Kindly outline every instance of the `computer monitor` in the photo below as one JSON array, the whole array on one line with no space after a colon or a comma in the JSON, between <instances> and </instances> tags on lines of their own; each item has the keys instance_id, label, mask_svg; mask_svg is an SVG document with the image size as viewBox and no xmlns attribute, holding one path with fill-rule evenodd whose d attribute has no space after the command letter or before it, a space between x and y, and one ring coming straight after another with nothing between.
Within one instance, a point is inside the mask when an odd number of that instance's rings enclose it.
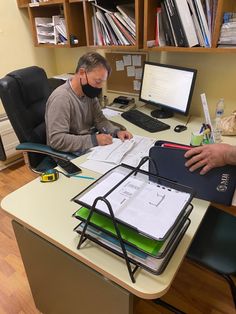
<instances>
[{"instance_id":1,"label":"computer monitor","mask_svg":"<svg viewBox=\"0 0 236 314\"><path fill-rule=\"evenodd\" d=\"M144 66L143 71L139 99L144 102L158 107L159 108L151 112L151 116L158 118L169 118L176 112L184 115L188 114L197 73L196 69L182 67L164 64L149 62L144 62Z\"/></svg>"}]
</instances>

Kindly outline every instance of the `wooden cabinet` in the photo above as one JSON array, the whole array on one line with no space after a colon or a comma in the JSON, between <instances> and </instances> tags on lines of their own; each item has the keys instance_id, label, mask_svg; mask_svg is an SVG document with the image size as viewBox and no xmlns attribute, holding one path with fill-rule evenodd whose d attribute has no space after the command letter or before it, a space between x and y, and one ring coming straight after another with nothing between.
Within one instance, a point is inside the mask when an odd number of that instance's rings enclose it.
<instances>
[{"instance_id":1,"label":"wooden cabinet","mask_svg":"<svg viewBox=\"0 0 236 314\"><path fill-rule=\"evenodd\" d=\"M172 46L156 47L148 48L147 42L155 39L156 29L156 17L157 7L160 6L161 0L145 0L144 7L144 34L143 49L150 51L162 51L185 52L202 52L206 53L219 52L236 52L236 48L217 48L217 45L220 34L221 24L222 26L223 16L224 12L236 12L236 0L218 0L216 11L216 15L215 20L214 27L212 35L212 48L200 47L176 47Z\"/></svg>"},{"instance_id":2,"label":"wooden cabinet","mask_svg":"<svg viewBox=\"0 0 236 314\"><path fill-rule=\"evenodd\" d=\"M42 44L38 42L37 35L37 27L35 23L35 17L43 17L52 18L52 16L63 15L65 18L65 24L69 40L68 40L67 44L57 44L56 47L67 47L90 46L94 46L92 19L93 14L93 6L91 2L86 0L50 0L32 4L30 0L17 0L18 6L20 8L28 8L29 17L30 17L33 38L35 46L51 47L55 47L55 44L45 43ZM103 48L116 49L131 49L136 50L143 47L143 16L144 0L119 0L119 4L134 2L135 12L136 37L134 45L126 46L123 45L119 46L116 45L102 46ZM78 39L78 44L73 42L74 39Z\"/></svg>"},{"instance_id":3,"label":"wooden cabinet","mask_svg":"<svg viewBox=\"0 0 236 314\"><path fill-rule=\"evenodd\" d=\"M32 31L33 41L35 46L52 47L71 47L86 46L86 41L85 26L83 8L83 1L76 1L75 3L71 3L67 0L50 0L43 2L31 4L30 1L22 0L18 0L18 5L21 9L27 7ZM63 24L65 29L66 37L66 41L62 40L56 43L52 43L48 42L44 43L40 43L38 39L39 32L39 28L36 24L36 18L47 18L51 19L55 16L59 16L63 17Z\"/></svg>"},{"instance_id":4,"label":"wooden cabinet","mask_svg":"<svg viewBox=\"0 0 236 314\"><path fill-rule=\"evenodd\" d=\"M60 47L94 46L92 18L94 13L91 1L83 0L50 0L34 4L32 7L30 0L17 0L18 8L28 8L34 42L35 46ZM133 0L135 8L136 39L134 44L127 46L123 45L119 46L115 45L99 46L98 47L120 50L132 50L143 49L147 51L199 52L209 53L216 52L236 52L236 48L217 48L217 45L220 33L224 12L236 12L236 0L218 0L216 12L216 16L212 36L212 48L198 47L177 47L169 46L148 48L147 42L155 39L156 27L156 9L160 4L162 0ZM51 17L55 15L63 15L65 19L65 24L68 40L66 44L39 44L37 40L37 30L35 24L35 17ZM125 3L132 2L132 0L120 0L119 3Z\"/></svg>"},{"instance_id":5,"label":"wooden cabinet","mask_svg":"<svg viewBox=\"0 0 236 314\"><path fill-rule=\"evenodd\" d=\"M29 3L31 2L28 0L17 0L17 4L19 8L27 8Z\"/></svg>"}]
</instances>

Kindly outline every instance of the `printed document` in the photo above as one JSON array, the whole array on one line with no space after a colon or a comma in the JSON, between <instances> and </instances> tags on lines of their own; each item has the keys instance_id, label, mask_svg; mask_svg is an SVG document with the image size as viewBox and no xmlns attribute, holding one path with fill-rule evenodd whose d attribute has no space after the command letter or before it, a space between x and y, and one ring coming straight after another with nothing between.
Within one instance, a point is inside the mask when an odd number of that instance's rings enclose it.
<instances>
[{"instance_id":1,"label":"printed document","mask_svg":"<svg viewBox=\"0 0 236 314\"><path fill-rule=\"evenodd\" d=\"M81 164L81 167L103 174L117 165L121 163L124 163L134 167L138 166L139 163L144 156L149 156L149 152L150 148L155 144L156 139L145 137L135 135L131 140L127 140L123 142L118 139L113 139L113 143L111 145L101 146L94 148L89 156L87 161ZM148 162L141 168L144 170L148 170Z\"/></svg>"},{"instance_id":2,"label":"printed document","mask_svg":"<svg viewBox=\"0 0 236 314\"><path fill-rule=\"evenodd\" d=\"M131 225L139 231L156 239L162 239L173 225L181 212L189 200L191 194L166 187L153 182L142 180L134 176L129 177L109 194L106 198L111 204L115 217L126 224ZM79 195L76 200L85 204L92 206L95 199L99 196L105 196L108 191L123 179L124 179L125 175L118 172L112 172L105 178L82 196ZM98 201L96 207L98 209L105 213L109 214L109 211L104 201Z\"/></svg>"}]
</instances>

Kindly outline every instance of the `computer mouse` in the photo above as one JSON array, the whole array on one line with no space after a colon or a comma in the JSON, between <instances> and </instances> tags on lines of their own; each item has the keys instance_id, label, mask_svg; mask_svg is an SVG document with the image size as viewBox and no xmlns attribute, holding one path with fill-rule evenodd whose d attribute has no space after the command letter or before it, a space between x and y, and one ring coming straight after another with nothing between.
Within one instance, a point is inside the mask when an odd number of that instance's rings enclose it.
<instances>
[{"instance_id":1,"label":"computer mouse","mask_svg":"<svg viewBox=\"0 0 236 314\"><path fill-rule=\"evenodd\" d=\"M177 125L176 127L175 125L174 131L179 133L186 130L187 128L187 126L183 125Z\"/></svg>"}]
</instances>

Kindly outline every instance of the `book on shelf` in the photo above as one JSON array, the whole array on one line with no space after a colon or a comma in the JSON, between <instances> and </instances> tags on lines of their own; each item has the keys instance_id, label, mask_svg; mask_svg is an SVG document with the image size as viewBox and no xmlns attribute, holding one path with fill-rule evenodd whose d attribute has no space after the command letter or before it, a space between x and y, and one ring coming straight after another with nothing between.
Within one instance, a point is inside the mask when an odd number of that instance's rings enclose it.
<instances>
[{"instance_id":1,"label":"book on shelf","mask_svg":"<svg viewBox=\"0 0 236 314\"><path fill-rule=\"evenodd\" d=\"M135 28L135 8L134 1L133 3L121 4L116 6L117 10L125 17L128 22L132 27L134 30Z\"/></svg>"},{"instance_id":2,"label":"book on shelf","mask_svg":"<svg viewBox=\"0 0 236 314\"><path fill-rule=\"evenodd\" d=\"M103 30L103 35L104 43L107 45L112 45L117 44L117 42L112 30L110 27L110 25L107 20L105 16L102 12L101 10L97 9L96 13L95 13L97 18L100 23L100 25Z\"/></svg>"},{"instance_id":3,"label":"book on shelf","mask_svg":"<svg viewBox=\"0 0 236 314\"><path fill-rule=\"evenodd\" d=\"M210 32L207 21L206 16L204 12L201 0L192 0L194 5L199 23L200 27L204 40L205 47L211 48L211 37Z\"/></svg>"},{"instance_id":4,"label":"book on shelf","mask_svg":"<svg viewBox=\"0 0 236 314\"><path fill-rule=\"evenodd\" d=\"M207 22L209 30L210 36L210 40L211 42L212 34L212 8L211 6L212 0L205 0L205 13L207 18Z\"/></svg>"},{"instance_id":5,"label":"book on shelf","mask_svg":"<svg viewBox=\"0 0 236 314\"><path fill-rule=\"evenodd\" d=\"M114 3L112 3L105 1L97 1L95 2L91 2L93 7L93 13L92 22L94 42L95 45L135 45L136 41L135 22L134 25L130 21L128 16L120 13Z\"/></svg>"},{"instance_id":6,"label":"book on shelf","mask_svg":"<svg viewBox=\"0 0 236 314\"><path fill-rule=\"evenodd\" d=\"M120 41L122 45L130 45L130 43L126 38L123 33L122 33L112 17L113 15L106 12L105 15L110 24L116 35Z\"/></svg>"},{"instance_id":7,"label":"book on shelf","mask_svg":"<svg viewBox=\"0 0 236 314\"><path fill-rule=\"evenodd\" d=\"M135 40L129 32L120 22L115 16L114 14L110 14L111 17L115 23L118 28L121 32L131 45L135 45Z\"/></svg>"},{"instance_id":8,"label":"book on shelf","mask_svg":"<svg viewBox=\"0 0 236 314\"><path fill-rule=\"evenodd\" d=\"M136 35L135 28L134 30L130 24L129 26L129 24L125 18L120 12L115 12L114 14L117 19L123 24L132 35L134 38L134 40Z\"/></svg>"},{"instance_id":9,"label":"book on shelf","mask_svg":"<svg viewBox=\"0 0 236 314\"><path fill-rule=\"evenodd\" d=\"M185 20L183 21L181 19L175 3L173 0L164 0L164 1L166 4L166 8L168 12L170 19L170 23L172 24L173 32L175 36L177 44L177 46L182 47L186 47L189 45L188 44L184 29L183 28L183 24L185 21ZM185 12L185 16L184 18L186 19L187 13L188 12ZM184 1L186 0L181 0L181 2Z\"/></svg>"},{"instance_id":10,"label":"book on shelf","mask_svg":"<svg viewBox=\"0 0 236 314\"><path fill-rule=\"evenodd\" d=\"M155 40L155 45L161 47L166 45L164 32L162 20L161 7L157 7L156 10L156 24L155 29L156 27Z\"/></svg>"},{"instance_id":11,"label":"book on shelf","mask_svg":"<svg viewBox=\"0 0 236 314\"><path fill-rule=\"evenodd\" d=\"M186 46L191 47L198 45L199 43L194 25L193 21L188 5L187 0L173 0L173 2L178 13L180 19L180 23L182 24L183 31L185 35L186 41Z\"/></svg>"},{"instance_id":12,"label":"book on shelf","mask_svg":"<svg viewBox=\"0 0 236 314\"><path fill-rule=\"evenodd\" d=\"M164 32L165 40L167 46L175 46L175 43L172 31L170 24L165 7L164 3L162 1L161 4L161 9L162 23Z\"/></svg>"},{"instance_id":13,"label":"book on shelf","mask_svg":"<svg viewBox=\"0 0 236 314\"><path fill-rule=\"evenodd\" d=\"M164 9L166 14L166 18L167 17L170 28L174 43L173 46L178 46L177 40L173 25L171 18L171 14L168 8L168 5L166 1L164 0Z\"/></svg>"},{"instance_id":14,"label":"book on shelf","mask_svg":"<svg viewBox=\"0 0 236 314\"><path fill-rule=\"evenodd\" d=\"M189 7L193 22L196 33L199 43L199 44L201 47L205 47L205 44L203 36L199 22L197 14L195 7L193 3L193 0L187 0L188 2Z\"/></svg>"},{"instance_id":15,"label":"book on shelf","mask_svg":"<svg viewBox=\"0 0 236 314\"><path fill-rule=\"evenodd\" d=\"M213 35L215 22L216 16L217 7L218 3L218 0L211 0L210 6L211 8L211 32Z\"/></svg>"}]
</instances>

